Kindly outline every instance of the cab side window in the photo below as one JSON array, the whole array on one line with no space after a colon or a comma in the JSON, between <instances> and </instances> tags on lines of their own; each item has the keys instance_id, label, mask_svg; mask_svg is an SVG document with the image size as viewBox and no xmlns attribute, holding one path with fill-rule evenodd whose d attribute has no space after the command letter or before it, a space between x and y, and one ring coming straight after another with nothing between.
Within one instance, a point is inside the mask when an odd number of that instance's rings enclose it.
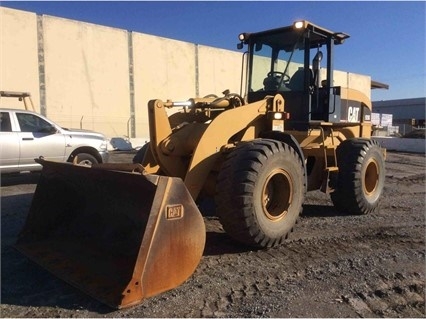
<instances>
[{"instance_id":1,"label":"cab side window","mask_svg":"<svg viewBox=\"0 0 426 319\"><path fill-rule=\"evenodd\" d=\"M12 130L11 125L10 116L8 112L1 112L0 115L0 131L3 132L11 132Z\"/></svg>"},{"instance_id":2,"label":"cab side window","mask_svg":"<svg viewBox=\"0 0 426 319\"><path fill-rule=\"evenodd\" d=\"M31 133L42 132L44 129L52 127L51 126L48 122L37 116L32 114L22 113L16 113L17 118L20 126L21 132L33 132Z\"/></svg>"}]
</instances>

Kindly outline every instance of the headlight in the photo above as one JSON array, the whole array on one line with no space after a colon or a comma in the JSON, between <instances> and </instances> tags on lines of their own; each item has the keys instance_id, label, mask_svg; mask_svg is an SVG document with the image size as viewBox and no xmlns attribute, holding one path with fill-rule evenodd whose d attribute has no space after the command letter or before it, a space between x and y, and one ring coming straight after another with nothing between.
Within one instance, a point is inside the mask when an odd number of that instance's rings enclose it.
<instances>
[{"instance_id":1,"label":"headlight","mask_svg":"<svg viewBox=\"0 0 426 319\"><path fill-rule=\"evenodd\" d=\"M274 121L275 120L289 120L290 118L290 113L286 112L280 112L270 111L268 112L267 113L267 119L270 120Z\"/></svg>"},{"instance_id":2,"label":"headlight","mask_svg":"<svg viewBox=\"0 0 426 319\"><path fill-rule=\"evenodd\" d=\"M277 120L281 120L283 118L283 114L281 113L274 113L274 119Z\"/></svg>"},{"instance_id":3,"label":"headlight","mask_svg":"<svg viewBox=\"0 0 426 319\"><path fill-rule=\"evenodd\" d=\"M102 150L107 150L107 146L108 142L105 140L101 143L100 148Z\"/></svg>"},{"instance_id":4,"label":"headlight","mask_svg":"<svg viewBox=\"0 0 426 319\"><path fill-rule=\"evenodd\" d=\"M299 29L304 28L305 24L305 22L303 21L298 21L294 22L294 28Z\"/></svg>"}]
</instances>

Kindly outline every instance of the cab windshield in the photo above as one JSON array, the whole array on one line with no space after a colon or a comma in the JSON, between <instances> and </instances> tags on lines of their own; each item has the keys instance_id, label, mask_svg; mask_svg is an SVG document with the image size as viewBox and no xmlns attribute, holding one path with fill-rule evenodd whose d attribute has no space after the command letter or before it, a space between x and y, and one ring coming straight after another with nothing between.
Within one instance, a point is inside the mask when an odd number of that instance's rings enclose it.
<instances>
[{"instance_id":1,"label":"cab windshield","mask_svg":"<svg viewBox=\"0 0 426 319\"><path fill-rule=\"evenodd\" d=\"M252 56L251 74L249 82L249 92L257 92L266 91L271 92L299 91L303 91L304 87L304 37L299 34L289 38L286 42L283 42L283 33L278 34L271 34L254 39L250 49Z\"/></svg>"}]
</instances>

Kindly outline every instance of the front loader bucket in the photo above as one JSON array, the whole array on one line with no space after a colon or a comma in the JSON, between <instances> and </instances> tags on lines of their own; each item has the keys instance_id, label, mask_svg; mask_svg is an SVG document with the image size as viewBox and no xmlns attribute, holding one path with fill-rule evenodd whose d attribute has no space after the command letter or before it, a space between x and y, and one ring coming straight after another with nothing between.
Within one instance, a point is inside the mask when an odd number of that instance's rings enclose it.
<instances>
[{"instance_id":1,"label":"front loader bucket","mask_svg":"<svg viewBox=\"0 0 426 319\"><path fill-rule=\"evenodd\" d=\"M59 163L37 160L43 167L26 222L15 246L22 253L58 277L73 285L102 302L115 308L122 308L136 304L146 298L179 286L193 274L201 258L205 242L205 228L202 216L181 179L154 175L143 175L127 172L85 167L64 163Z\"/></svg>"}]
</instances>

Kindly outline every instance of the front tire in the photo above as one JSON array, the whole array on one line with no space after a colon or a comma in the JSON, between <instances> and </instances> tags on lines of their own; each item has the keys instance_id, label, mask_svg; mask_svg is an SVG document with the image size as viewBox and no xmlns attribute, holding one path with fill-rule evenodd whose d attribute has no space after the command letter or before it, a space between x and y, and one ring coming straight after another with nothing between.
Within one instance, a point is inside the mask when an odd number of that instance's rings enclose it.
<instances>
[{"instance_id":1,"label":"front tire","mask_svg":"<svg viewBox=\"0 0 426 319\"><path fill-rule=\"evenodd\" d=\"M94 164L98 164L99 163L97 159L92 155L87 153L80 153L76 154L77 159L76 164L80 165L91 166Z\"/></svg>"},{"instance_id":2,"label":"front tire","mask_svg":"<svg viewBox=\"0 0 426 319\"><path fill-rule=\"evenodd\" d=\"M226 232L232 237L238 241L248 245L260 247L271 247L282 243L293 229L302 208L305 192L305 173L301 159L289 145L278 141L266 139L259 139L253 141L241 143L226 159L219 174L216 193L217 214Z\"/></svg>"},{"instance_id":3,"label":"front tire","mask_svg":"<svg viewBox=\"0 0 426 319\"><path fill-rule=\"evenodd\" d=\"M378 143L374 141L365 139L350 139L342 142L338 147L336 151L337 160L339 171L335 187L335 191L331 194L331 198L337 211L344 214L354 214L361 215L376 212L379 207L379 201L384 188L385 172L385 160L381 149Z\"/></svg>"}]
</instances>

